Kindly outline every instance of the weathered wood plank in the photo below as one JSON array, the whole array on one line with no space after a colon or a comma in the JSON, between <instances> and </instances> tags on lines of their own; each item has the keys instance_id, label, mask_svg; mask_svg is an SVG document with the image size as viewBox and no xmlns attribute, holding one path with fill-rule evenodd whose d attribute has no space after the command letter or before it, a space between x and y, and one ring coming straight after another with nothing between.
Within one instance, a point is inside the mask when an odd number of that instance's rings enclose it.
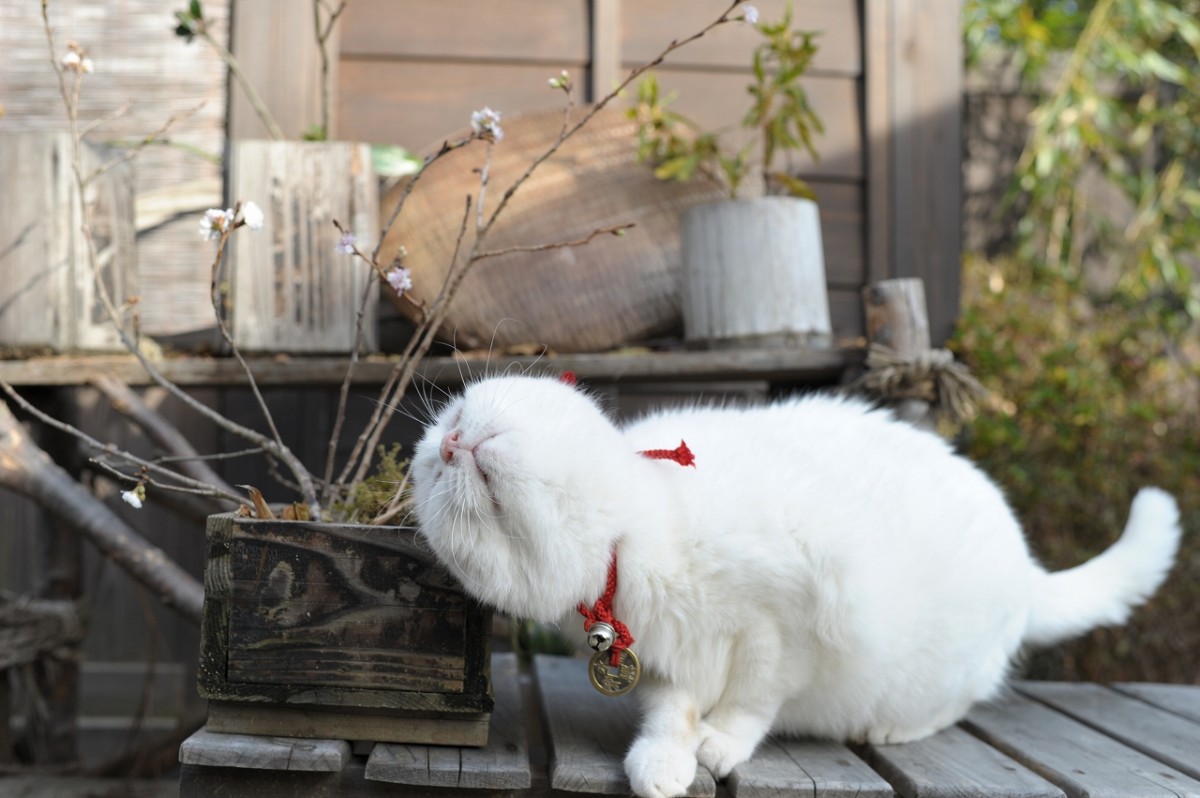
<instances>
[{"instance_id":1,"label":"weathered wood plank","mask_svg":"<svg viewBox=\"0 0 1200 798\"><path fill-rule=\"evenodd\" d=\"M869 745L863 750L868 762L891 783L902 798L966 798L985 795L991 798L1063 798L1064 792L1020 764L958 727L951 727L923 740L901 745L878 746Z\"/></svg>"},{"instance_id":2,"label":"weathered wood plank","mask_svg":"<svg viewBox=\"0 0 1200 798\"><path fill-rule=\"evenodd\" d=\"M514 357L499 355L459 358L430 358L418 368L418 379L448 387L475 376L508 370L524 373L553 373L572 369L581 380L625 382L657 382L677 380L801 380L835 376L862 356L857 348L813 351L775 349L691 352L687 351L655 352L634 349L613 354L562 354ZM133 357L116 355L87 357L43 357L0 362L0 378L16 386L79 385L95 374L109 374L131 385L148 385L149 379ZM248 359L260 386L338 385L346 377L345 358L263 358ZM189 387L244 385L247 378L236 360L224 358L190 357L165 360L157 365L164 374L178 384ZM361 359L354 373L356 385L381 385L395 367L396 359L378 356ZM840 307L845 318L862 315L858 289L830 292L836 334Z\"/></svg>"},{"instance_id":3,"label":"weathered wood plank","mask_svg":"<svg viewBox=\"0 0 1200 798\"><path fill-rule=\"evenodd\" d=\"M1012 697L975 708L963 723L965 728L1061 788L1073 798L1200 798L1200 782L1068 717L1027 699Z\"/></svg>"},{"instance_id":4,"label":"weathered wood plank","mask_svg":"<svg viewBox=\"0 0 1200 798\"><path fill-rule=\"evenodd\" d=\"M412 724L423 736L403 737L405 720L372 718L369 722L389 731L362 738L406 742L450 742L481 745L487 722L477 716L493 707L487 673L490 612L468 598L446 571L413 546L414 529L364 526L239 518L228 514L209 518L205 575L206 588L199 685L204 697L227 702L251 702L241 711L226 706L222 729L264 733L297 712L299 722L321 737L322 722L336 722L321 710L339 713L336 723L369 723L341 718L344 714L377 710L435 711L459 716L441 739L435 723ZM237 730L240 721L253 725Z\"/></svg>"},{"instance_id":5,"label":"weathered wood plank","mask_svg":"<svg viewBox=\"0 0 1200 798\"><path fill-rule=\"evenodd\" d=\"M488 717L480 713L446 717L432 717L418 713L398 711L382 711L374 707L366 708L301 705L293 706L263 703L210 701L207 729L214 733L317 738L333 737L349 740L366 740L456 746L482 746L488 737ZM329 699L334 690L327 688L319 693L313 690L311 698ZM351 701L355 694L350 690L345 696L332 696L338 700Z\"/></svg>"},{"instance_id":6,"label":"weathered wood plank","mask_svg":"<svg viewBox=\"0 0 1200 798\"><path fill-rule=\"evenodd\" d=\"M429 786L433 783L430 761L430 747L417 745L389 744L380 743L375 745L368 757L364 776L369 780L403 784L413 786Z\"/></svg>"},{"instance_id":7,"label":"weathered wood plank","mask_svg":"<svg viewBox=\"0 0 1200 798\"><path fill-rule=\"evenodd\" d=\"M1022 682L1017 685L1018 691L1117 739L1125 744L1200 780L1200 724L1096 684L1074 684L1043 682Z\"/></svg>"},{"instance_id":8,"label":"weathered wood plank","mask_svg":"<svg viewBox=\"0 0 1200 798\"><path fill-rule=\"evenodd\" d=\"M867 282L877 282L892 276L892 215L891 165L893 154L891 143L891 101L893 90L890 78L893 56L891 52L893 27L892 0L866 0L863 4L865 61L864 76L864 125L867 144L866 159L865 223L861 229L867 252Z\"/></svg>"},{"instance_id":9,"label":"weathered wood plank","mask_svg":"<svg viewBox=\"0 0 1200 798\"><path fill-rule=\"evenodd\" d=\"M856 76L862 73L862 46L860 34L859 7L857 0L807 0L801 4L785 0L764 0L757 3L763 21L774 22L782 18L787 7L791 6L794 30L820 30L819 48L812 65L812 72ZM623 15L621 31L624 61L642 63L657 55L668 41L685 36L709 23L729 5L725 0L713 0L681 2L677 0L639 0L628 4L628 12ZM701 40L671 55L668 65L674 67L713 67L750 69L752 49L763 39L743 23L736 23L719 27Z\"/></svg>"},{"instance_id":10,"label":"weathered wood plank","mask_svg":"<svg viewBox=\"0 0 1200 798\"><path fill-rule=\"evenodd\" d=\"M890 114L888 130L891 142L890 214L893 251L889 277L917 276L925 279L933 344L940 346L951 333L958 306L961 239L961 139L962 41L958 0L899 0L881 4L890 8Z\"/></svg>"},{"instance_id":11,"label":"weathered wood plank","mask_svg":"<svg viewBox=\"0 0 1200 798\"><path fill-rule=\"evenodd\" d=\"M259 95L286 138L298 140L309 127L320 124L321 84L320 54L317 47L313 15L309 8L298 9L288 0L256 0L256 2L233 2L230 47L248 81ZM268 131L239 85L231 80L229 110L229 138L234 139L267 138ZM336 89L339 28L335 26L335 33L326 46L331 60L332 84ZM337 136L336 125L331 125L330 138Z\"/></svg>"},{"instance_id":12,"label":"weathered wood plank","mask_svg":"<svg viewBox=\"0 0 1200 798\"><path fill-rule=\"evenodd\" d=\"M496 790L529 788L531 781L528 742L522 720L517 660L514 654L495 654L492 661L492 674L496 703L493 712L486 746L470 749L438 749L417 745L382 744L375 746L366 764L365 778L371 780L418 786L438 786Z\"/></svg>"},{"instance_id":13,"label":"weathered wood plank","mask_svg":"<svg viewBox=\"0 0 1200 798\"><path fill-rule=\"evenodd\" d=\"M589 94L589 101L596 102L613 90L623 77L621 73L621 0L593 0L590 4L590 54L591 60Z\"/></svg>"},{"instance_id":14,"label":"weathered wood plank","mask_svg":"<svg viewBox=\"0 0 1200 798\"><path fill-rule=\"evenodd\" d=\"M393 58L410 60L427 59L442 62L453 59L478 60L542 61L552 64L584 61L588 51L588 0L507 0L503 4L488 0L460 0L452 4L439 0L405 0L402 13L398 12L394 0L356 0L348 5L342 21L341 54L345 57ZM543 66L547 78L556 73Z\"/></svg>"},{"instance_id":15,"label":"weathered wood plank","mask_svg":"<svg viewBox=\"0 0 1200 798\"><path fill-rule=\"evenodd\" d=\"M1138 698L1143 701L1200 723L1200 691L1195 686L1168 684L1121 683L1112 685L1118 691Z\"/></svg>"},{"instance_id":16,"label":"weathered wood plank","mask_svg":"<svg viewBox=\"0 0 1200 798\"><path fill-rule=\"evenodd\" d=\"M131 164L117 162L121 154L110 149L85 144L78 154L84 177L107 165L112 166L79 192L74 174L71 136L65 132L0 132L0 268L5 276L0 285L0 348L12 353L123 350L123 346L101 299L101 289L117 308L139 292L134 220L134 176ZM90 214L95 262L89 256L89 246L81 228L85 206ZM132 322L127 318L118 320L128 333L132 331Z\"/></svg>"},{"instance_id":17,"label":"weathered wood plank","mask_svg":"<svg viewBox=\"0 0 1200 798\"><path fill-rule=\"evenodd\" d=\"M230 325L234 340L244 352L317 354L350 352L359 347L358 312L363 310L361 352L378 349L377 316L378 280L368 266L337 251L340 234L333 224L334 219L364 242L373 240L379 229L378 189L368 146L360 143L235 140L229 143L226 207L253 200L264 210L264 227L256 232L242 231L229 243Z\"/></svg>"},{"instance_id":18,"label":"weathered wood plank","mask_svg":"<svg viewBox=\"0 0 1200 798\"><path fill-rule=\"evenodd\" d=\"M178 760L184 764L225 767L320 772L340 772L350 760L350 744L344 740L271 737L214 733L206 728L199 730L181 744Z\"/></svg>"},{"instance_id":19,"label":"weathered wood plank","mask_svg":"<svg viewBox=\"0 0 1200 798\"><path fill-rule=\"evenodd\" d=\"M476 789L522 789L531 786L531 776L528 738L524 723L517 657L513 654L498 654L493 657L492 673L496 704L493 710L488 742L484 747L461 751L460 787Z\"/></svg>"},{"instance_id":20,"label":"weathered wood plank","mask_svg":"<svg viewBox=\"0 0 1200 798\"><path fill-rule=\"evenodd\" d=\"M761 746L750 761L736 767L729 776L728 785L734 798L869 798L892 798L892 787L845 746L834 743L779 739L770 739Z\"/></svg>"},{"instance_id":21,"label":"weathered wood plank","mask_svg":"<svg viewBox=\"0 0 1200 798\"><path fill-rule=\"evenodd\" d=\"M218 56L200 40L188 45L170 33L171 13L160 0L73 0L48 6L58 45L64 52L67 40L78 41L94 59L96 71L85 79L80 99L79 122L84 127L104 118L109 120L92 135L95 140L135 142L161 127L169 116L204 105L196 112L176 120L165 138L218 155L225 132L227 70ZM141 333L156 336L197 330L213 326L208 290L213 252L209 247L197 246L197 215L187 215L137 237ZM0 130L64 130L66 122L56 76L50 65L39 4L5 4L0 31L0 53L4 53L4 102L6 113L0 120ZM197 179L220 180L220 166L178 146L150 146L138 153L134 166L137 193L186 184ZM205 0L203 7L208 27L218 41L227 41L229 0ZM124 113L117 112L131 100L136 100ZM205 207L217 207L219 198Z\"/></svg>"},{"instance_id":22,"label":"weathered wood plank","mask_svg":"<svg viewBox=\"0 0 1200 798\"><path fill-rule=\"evenodd\" d=\"M562 109L563 95L547 88L547 80L566 68L578 85L586 85L590 74L583 61L563 61L550 65L474 62L381 61L349 58L341 61L338 112L343 136L350 139L400 145L412 150L422 150L466 129L472 111L488 106L502 113L502 118L525 112Z\"/></svg>"},{"instance_id":23,"label":"weathered wood plank","mask_svg":"<svg viewBox=\"0 0 1200 798\"><path fill-rule=\"evenodd\" d=\"M633 739L637 724L638 706L636 698L629 696L614 698L606 697L591 689L587 682L586 661L565 657L537 656L533 664L546 725L550 755L550 781L553 789L575 792L627 795L630 789L622 764L624 755ZM712 798L716 792L715 782L708 770L698 765L696 777L686 794L692 798Z\"/></svg>"}]
</instances>

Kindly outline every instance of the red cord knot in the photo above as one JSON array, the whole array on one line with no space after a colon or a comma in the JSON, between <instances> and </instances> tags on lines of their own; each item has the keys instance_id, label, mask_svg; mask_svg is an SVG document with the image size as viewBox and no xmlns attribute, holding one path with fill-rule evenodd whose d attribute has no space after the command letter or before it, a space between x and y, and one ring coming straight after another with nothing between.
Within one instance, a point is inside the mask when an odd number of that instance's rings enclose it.
<instances>
[{"instance_id":1,"label":"red cord knot","mask_svg":"<svg viewBox=\"0 0 1200 798\"><path fill-rule=\"evenodd\" d=\"M684 467L688 466L695 467L695 459L694 455L685 442L681 440L681 444L677 448L672 450L664 449L654 449L642 451L638 453L650 459L660 459L671 460Z\"/></svg>"},{"instance_id":2,"label":"red cord knot","mask_svg":"<svg viewBox=\"0 0 1200 798\"><path fill-rule=\"evenodd\" d=\"M591 608L581 602L576 609L585 618L584 627L585 632L589 632L594 623L603 622L612 627L616 635L609 652L609 662L612 667L619 667L621 660L621 654L635 642L627 626L613 616L612 605L617 588L617 550L614 544L609 565L606 586L604 592Z\"/></svg>"},{"instance_id":3,"label":"red cord knot","mask_svg":"<svg viewBox=\"0 0 1200 798\"><path fill-rule=\"evenodd\" d=\"M595 623L604 623L612 627L615 637L609 650L609 662L612 667L620 667L623 652L632 646L635 641L627 626L613 616L613 603L618 584L617 565L617 550L615 544L612 549L605 590L593 606L589 608L586 603L579 603L577 610L584 618L584 632L590 632ZM648 458L671 460L682 466L695 466L695 457L683 440L674 450L662 449L645 450L638 453ZM575 380L573 372L564 372L561 378L563 382L573 385Z\"/></svg>"},{"instance_id":4,"label":"red cord knot","mask_svg":"<svg viewBox=\"0 0 1200 798\"><path fill-rule=\"evenodd\" d=\"M574 371L567 370L561 373L559 377L559 380L566 385L574 387L577 383L577 377Z\"/></svg>"}]
</instances>

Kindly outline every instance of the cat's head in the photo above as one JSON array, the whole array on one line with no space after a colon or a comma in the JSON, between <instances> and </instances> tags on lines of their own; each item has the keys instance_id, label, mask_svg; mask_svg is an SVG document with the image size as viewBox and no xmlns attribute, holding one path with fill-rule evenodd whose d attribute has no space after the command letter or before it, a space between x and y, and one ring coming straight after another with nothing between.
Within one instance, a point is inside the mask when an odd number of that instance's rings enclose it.
<instances>
[{"instance_id":1,"label":"cat's head","mask_svg":"<svg viewBox=\"0 0 1200 798\"><path fill-rule=\"evenodd\" d=\"M613 515L630 470L625 465L636 458L605 414L586 393L552 378L495 377L472 384L443 408L416 447L411 468L415 510L422 534L440 560L476 598L517 616L544 621L554 620L582 601L594 600L603 579L612 543L618 534Z\"/></svg>"}]
</instances>

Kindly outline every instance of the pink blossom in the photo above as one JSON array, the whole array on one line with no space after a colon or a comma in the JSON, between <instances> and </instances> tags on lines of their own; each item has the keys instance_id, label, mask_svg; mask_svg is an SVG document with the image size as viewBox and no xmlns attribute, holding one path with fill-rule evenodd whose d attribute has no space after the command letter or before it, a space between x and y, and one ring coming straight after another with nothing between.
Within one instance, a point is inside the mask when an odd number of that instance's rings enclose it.
<instances>
[{"instance_id":1,"label":"pink blossom","mask_svg":"<svg viewBox=\"0 0 1200 798\"><path fill-rule=\"evenodd\" d=\"M413 283L411 275L411 270L405 267L397 266L388 271L385 276L388 283L398 295L403 295L405 291L409 290L413 287Z\"/></svg>"}]
</instances>

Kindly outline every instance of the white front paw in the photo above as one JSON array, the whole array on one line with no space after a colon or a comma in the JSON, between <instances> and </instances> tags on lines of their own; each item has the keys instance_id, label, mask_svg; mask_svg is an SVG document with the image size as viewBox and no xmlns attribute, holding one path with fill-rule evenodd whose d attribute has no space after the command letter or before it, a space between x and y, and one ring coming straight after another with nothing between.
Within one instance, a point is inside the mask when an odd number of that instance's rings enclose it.
<instances>
[{"instance_id":1,"label":"white front paw","mask_svg":"<svg viewBox=\"0 0 1200 798\"><path fill-rule=\"evenodd\" d=\"M700 730L701 741L696 756L699 762L711 771L716 778L723 779L738 765L750 759L758 740L750 742L723 732L704 722Z\"/></svg>"},{"instance_id":2,"label":"white front paw","mask_svg":"<svg viewBox=\"0 0 1200 798\"><path fill-rule=\"evenodd\" d=\"M649 738L638 738L625 758L625 768L633 793L644 798L674 798L685 795L695 776L697 763L695 755L688 748L668 740Z\"/></svg>"}]
</instances>

